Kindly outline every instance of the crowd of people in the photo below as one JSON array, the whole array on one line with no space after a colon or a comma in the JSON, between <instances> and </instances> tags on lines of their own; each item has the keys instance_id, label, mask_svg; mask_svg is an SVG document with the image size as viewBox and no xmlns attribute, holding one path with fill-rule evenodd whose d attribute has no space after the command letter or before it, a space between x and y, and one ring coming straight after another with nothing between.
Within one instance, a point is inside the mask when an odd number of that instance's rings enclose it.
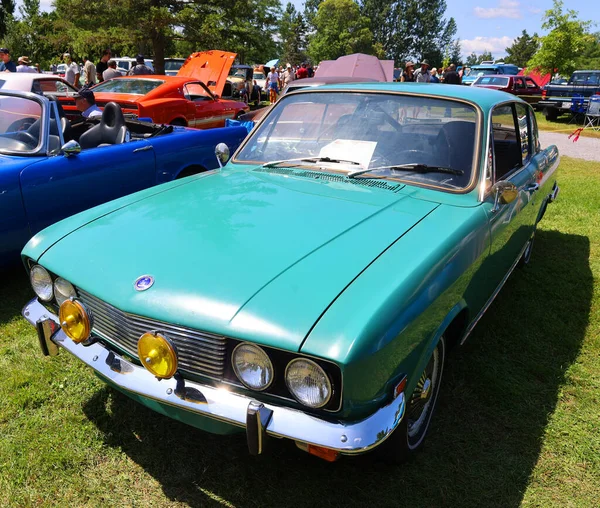
<instances>
[{"instance_id":1,"label":"crowd of people","mask_svg":"<svg viewBox=\"0 0 600 508\"><path fill-rule=\"evenodd\" d=\"M299 65L291 65L289 62L284 69L282 65L278 67L272 66L267 74L264 91L269 94L269 102L272 104L276 102L279 91L283 89L295 80L314 77L315 69L310 65L306 63L303 63ZM255 80L255 90L257 85Z\"/></svg>"},{"instance_id":2,"label":"crowd of people","mask_svg":"<svg viewBox=\"0 0 600 508\"><path fill-rule=\"evenodd\" d=\"M448 67L433 68L425 58L420 64L419 68L415 71L415 64L410 61L406 62L399 81L404 82L442 83L451 84L462 84L462 69L458 72L455 64L451 63Z\"/></svg>"}]
</instances>

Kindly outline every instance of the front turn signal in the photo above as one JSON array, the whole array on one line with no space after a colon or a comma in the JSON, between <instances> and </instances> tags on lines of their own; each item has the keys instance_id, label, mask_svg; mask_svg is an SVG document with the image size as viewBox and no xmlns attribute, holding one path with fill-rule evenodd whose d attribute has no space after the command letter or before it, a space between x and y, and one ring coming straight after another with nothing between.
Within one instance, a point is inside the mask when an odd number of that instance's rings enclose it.
<instances>
[{"instance_id":1,"label":"front turn signal","mask_svg":"<svg viewBox=\"0 0 600 508\"><path fill-rule=\"evenodd\" d=\"M162 379L166 379L170 378L176 373L178 365L177 355L175 348L169 339L161 334L156 332L147 332L141 336L138 342L138 355L143 366L156 377Z\"/></svg>"},{"instance_id":2,"label":"front turn signal","mask_svg":"<svg viewBox=\"0 0 600 508\"><path fill-rule=\"evenodd\" d=\"M65 334L76 343L80 343L86 340L90 337L92 326L92 316L82 303L77 300L71 298L61 303L59 310L59 316L61 327Z\"/></svg>"}]
</instances>

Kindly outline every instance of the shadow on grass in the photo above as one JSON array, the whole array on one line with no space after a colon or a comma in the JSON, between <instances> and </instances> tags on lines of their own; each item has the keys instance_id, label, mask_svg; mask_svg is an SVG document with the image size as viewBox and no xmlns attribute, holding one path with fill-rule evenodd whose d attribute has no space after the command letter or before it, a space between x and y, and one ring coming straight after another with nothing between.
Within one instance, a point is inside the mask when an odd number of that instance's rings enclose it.
<instances>
[{"instance_id":1,"label":"shadow on grass","mask_svg":"<svg viewBox=\"0 0 600 508\"><path fill-rule=\"evenodd\" d=\"M29 300L35 296L24 268L20 263L15 263L1 269L0 270L0 327L20 315L22 309Z\"/></svg>"},{"instance_id":2,"label":"shadow on grass","mask_svg":"<svg viewBox=\"0 0 600 508\"><path fill-rule=\"evenodd\" d=\"M108 387L98 392L86 404L84 411L103 433L106 445L120 448L159 482L170 500L197 506L217 505L222 500L235 506L497 506L510 507L519 505L539 456L547 423L555 408L566 370L575 361L585 336L591 303L593 279L588 260L590 249L588 238L540 230L531 265L514 273L465 346L449 357L437 412L425 447L414 461L403 466L392 466L378 463L368 456L343 459L332 465L304 454L287 441L271 440L271 453L256 458L248 456L244 434L227 437L210 435L156 414Z\"/></svg>"}]
</instances>

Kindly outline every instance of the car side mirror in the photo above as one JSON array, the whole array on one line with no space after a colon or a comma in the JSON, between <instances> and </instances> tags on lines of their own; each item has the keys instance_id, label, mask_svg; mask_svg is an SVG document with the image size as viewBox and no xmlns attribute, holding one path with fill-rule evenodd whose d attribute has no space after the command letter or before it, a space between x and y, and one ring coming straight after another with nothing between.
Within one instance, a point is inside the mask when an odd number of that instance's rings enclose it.
<instances>
[{"instance_id":1,"label":"car side mirror","mask_svg":"<svg viewBox=\"0 0 600 508\"><path fill-rule=\"evenodd\" d=\"M230 155L230 151L228 147L225 143L219 143L215 149L215 155L217 159L220 168L222 168L225 163L229 160Z\"/></svg>"},{"instance_id":2,"label":"car side mirror","mask_svg":"<svg viewBox=\"0 0 600 508\"><path fill-rule=\"evenodd\" d=\"M500 181L493 185L492 190L495 196L495 200L494 205L492 212L494 213L498 211L501 205L509 204L515 200L518 194L518 189L513 183L505 181Z\"/></svg>"},{"instance_id":3,"label":"car side mirror","mask_svg":"<svg viewBox=\"0 0 600 508\"><path fill-rule=\"evenodd\" d=\"M81 147L78 142L74 140L70 140L61 147L62 151L65 157L68 157L79 154L81 151Z\"/></svg>"}]
</instances>

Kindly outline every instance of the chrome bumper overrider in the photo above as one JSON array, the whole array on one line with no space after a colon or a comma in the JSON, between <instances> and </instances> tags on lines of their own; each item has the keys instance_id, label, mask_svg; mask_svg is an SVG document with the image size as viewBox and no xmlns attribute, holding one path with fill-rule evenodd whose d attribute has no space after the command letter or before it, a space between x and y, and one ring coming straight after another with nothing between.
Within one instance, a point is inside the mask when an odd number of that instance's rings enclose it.
<instances>
[{"instance_id":1,"label":"chrome bumper overrider","mask_svg":"<svg viewBox=\"0 0 600 508\"><path fill-rule=\"evenodd\" d=\"M385 440L402 420L405 409L405 397L403 392L389 404L363 420L355 422L332 422L309 415L298 410L259 402L250 397L231 392L225 388L220 388L175 378L160 381L145 369L120 357L97 342L86 346L75 343L65 335L58 325L58 319L34 298L24 308L22 313L26 320L37 328L43 354L56 354L58 345L71 353L92 368L100 375L125 390L191 412L200 416L245 428L251 453L261 453L265 436L284 438L336 450L344 454L355 454L370 450Z\"/></svg>"}]
</instances>

